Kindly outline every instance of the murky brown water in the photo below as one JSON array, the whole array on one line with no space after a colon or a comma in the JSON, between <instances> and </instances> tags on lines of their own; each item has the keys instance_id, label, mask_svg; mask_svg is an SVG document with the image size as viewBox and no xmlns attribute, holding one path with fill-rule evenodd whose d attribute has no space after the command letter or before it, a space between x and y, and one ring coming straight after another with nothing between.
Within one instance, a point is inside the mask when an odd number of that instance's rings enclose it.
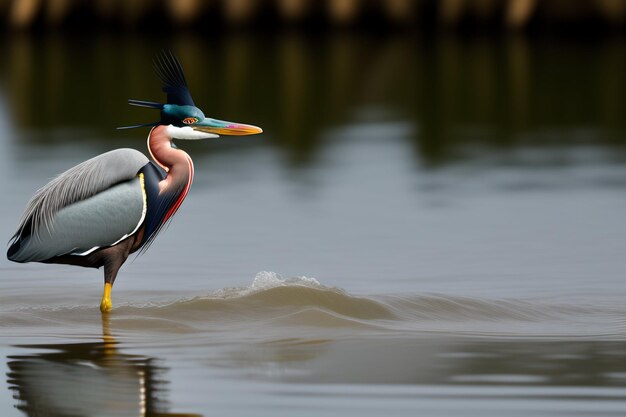
<instances>
[{"instance_id":1,"label":"murky brown water","mask_svg":"<svg viewBox=\"0 0 626 417\"><path fill-rule=\"evenodd\" d=\"M1 415L217 415L252 416L334 415L549 416L619 416L626 407L626 224L623 220L626 207L626 53L623 39L604 39L590 44L514 38L499 41L389 37L254 37L244 35L213 39L181 35L170 39L129 37L48 38L14 37L0 41L5 58L0 65L0 173L3 177L0 234L8 239L29 196L51 176L87 158L118 146L145 150L146 131L114 131L115 126L151 121L155 114L124 105L126 98L160 100L159 84L150 71L150 56L164 45L176 51L185 65L194 98L208 116L263 126L263 136L181 144L194 158L196 176L193 188L172 225L144 255L124 265L113 292L114 312L103 321L98 310L102 272L64 266L0 264L0 353L5 359L6 387L0 397Z\"/></svg>"}]
</instances>

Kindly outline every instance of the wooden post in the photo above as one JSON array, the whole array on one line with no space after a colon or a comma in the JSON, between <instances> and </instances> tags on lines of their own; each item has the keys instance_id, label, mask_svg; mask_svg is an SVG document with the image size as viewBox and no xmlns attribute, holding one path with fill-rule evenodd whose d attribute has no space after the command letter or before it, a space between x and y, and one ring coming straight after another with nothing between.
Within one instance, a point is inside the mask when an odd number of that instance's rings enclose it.
<instances>
[{"instance_id":1,"label":"wooden post","mask_svg":"<svg viewBox=\"0 0 626 417\"><path fill-rule=\"evenodd\" d=\"M392 21L396 23L408 23L414 19L413 13L415 9L416 0L388 0L384 2L387 14Z\"/></svg>"},{"instance_id":2,"label":"wooden post","mask_svg":"<svg viewBox=\"0 0 626 417\"><path fill-rule=\"evenodd\" d=\"M465 0L440 0L438 4L439 4L439 18L442 24L447 27L453 27L457 25L463 16L466 8L466 4Z\"/></svg>"},{"instance_id":3,"label":"wooden post","mask_svg":"<svg viewBox=\"0 0 626 417\"><path fill-rule=\"evenodd\" d=\"M278 7L281 14L287 21L295 21L303 19L310 10L311 8L311 0L278 0Z\"/></svg>"},{"instance_id":4,"label":"wooden post","mask_svg":"<svg viewBox=\"0 0 626 417\"><path fill-rule=\"evenodd\" d=\"M41 6L40 0L14 0L11 5L10 18L10 23L12 27L19 29L29 27L33 22Z\"/></svg>"},{"instance_id":5,"label":"wooden post","mask_svg":"<svg viewBox=\"0 0 626 417\"><path fill-rule=\"evenodd\" d=\"M188 24L194 21L201 12L203 7L208 2L205 0L168 0L167 7L174 22L180 25Z\"/></svg>"},{"instance_id":6,"label":"wooden post","mask_svg":"<svg viewBox=\"0 0 626 417\"><path fill-rule=\"evenodd\" d=\"M508 0L508 3L506 13L506 24L509 29L514 30L519 30L524 28L532 16L537 6L537 0Z\"/></svg>"},{"instance_id":7,"label":"wooden post","mask_svg":"<svg viewBox=\"0 0 626 417\"><path fill-rule=\"evenodd\" d=\"M330 16L333 21L338 24L348 24L352 22L355 18L357 16L360 2L359 0L328 0L328 4Z\"/></svg>"},{"instance_id":8,"label":"wooden post","mask_svg":"<svg viewBox=\"0 0 626 417\"><path fill-rule=\"evenodd\" d=\"M227 20L231 23L236 25L239 24L243 24L249 22L254 17L254 13L258 10L259 0L224 0L223 5Z\"/></svg>"}]
</instances>

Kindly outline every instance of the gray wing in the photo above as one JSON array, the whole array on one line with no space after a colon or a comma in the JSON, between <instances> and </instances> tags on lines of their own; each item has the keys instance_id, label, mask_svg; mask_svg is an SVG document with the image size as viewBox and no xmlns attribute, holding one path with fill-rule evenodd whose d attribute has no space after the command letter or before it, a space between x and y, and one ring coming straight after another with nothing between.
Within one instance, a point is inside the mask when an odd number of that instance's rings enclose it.
<instances>
[{"instance_id":1,"label":"gray wing","mask_svg":"<svg viewBox=\"0 0 626 417\"><path fill-rule=\"evenodd\" d=\"M28 204L13 239L19 238L32 233L38 233L43 229L49 230L52 225L52 218L61 209L75 203L91 197L105 190L118 183L136 178L138 171L150 161L139 151L132 149L125 148L111 151L92 158L62 173L39 190Z\"/></svg>"},{"instance_id":2,"label":"gray wing","mask_svg":"<svg viewBox=\"0 0 626 417\"><path fill-rule=\"evenodd\" d=\"M62 208L51 217L51 228L40 227L37 232L18 239L13 245L17 250L9 256L11 260L19 262L43 261L55 257L69 254L78 255L85 255L99 248L113 245L134 233L139 227L145 218L146 208L145 194L141 178L135 177L135 179L118 184L99 193L94 196Z\"/></svg>"}]
</instances>

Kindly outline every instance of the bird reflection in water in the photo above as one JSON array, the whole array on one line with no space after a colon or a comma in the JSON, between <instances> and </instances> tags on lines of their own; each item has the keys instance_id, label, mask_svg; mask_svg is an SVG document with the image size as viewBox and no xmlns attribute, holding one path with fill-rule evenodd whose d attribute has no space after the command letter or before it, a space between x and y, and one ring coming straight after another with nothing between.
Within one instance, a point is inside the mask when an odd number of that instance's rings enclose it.
<instances>
[{"instance_id":1,"label":"bird reflection in water","mask_svg":"<svg viewBox=\"0 0 626 417\"><path fill-rule=\"evenodd\" d=\"M121 353L118 348L118 343L109 331L109 317L103 316L103 340L99 342L64 344L23 345L18 347L31 350L41 350L45 352L8 356L8 386L17 402L16 408L25 412L29 416L123 416L202 417L196 414L167 413L168 403L164 398L166 381L162 378L167 368L156 365L157 360L146 356Z\"/></svg>"}]
</instances>

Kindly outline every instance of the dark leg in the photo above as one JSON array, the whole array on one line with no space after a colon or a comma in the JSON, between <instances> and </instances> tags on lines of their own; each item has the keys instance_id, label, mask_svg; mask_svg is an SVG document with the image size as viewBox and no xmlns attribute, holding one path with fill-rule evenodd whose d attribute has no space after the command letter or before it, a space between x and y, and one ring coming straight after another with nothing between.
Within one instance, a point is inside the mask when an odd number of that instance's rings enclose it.
<instances>
[{"instance_id":1,"label":"dark leg","mask_svg":"<svg viewBox=\"0 0 626 417\"><path fill-rule=\"evenodd\" d=\"M100 253L103 257L104 275L104 291L100 307L101 313L107 313L112 309L111 292L114 281L120 268L127 259L134 242L134 237L130 237L116 245L108 248L102 249Z\"/></svg>"}]
</instances>

